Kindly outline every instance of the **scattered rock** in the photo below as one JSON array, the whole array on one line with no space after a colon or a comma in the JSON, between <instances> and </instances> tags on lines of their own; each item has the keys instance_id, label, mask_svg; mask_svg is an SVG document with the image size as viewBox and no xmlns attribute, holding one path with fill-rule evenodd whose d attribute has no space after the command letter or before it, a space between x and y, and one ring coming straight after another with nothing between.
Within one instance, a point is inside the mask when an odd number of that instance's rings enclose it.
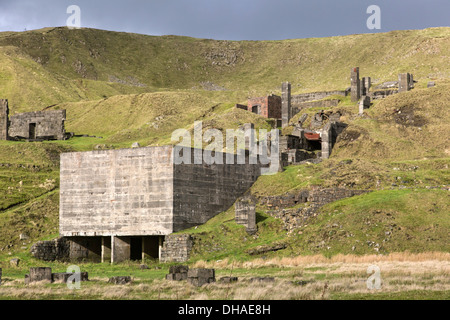
<instances>
[{"instance_id":1,"label":"scattered rock","mask_svg":"<svg viewBox=\"0 0 450 320\"><path fill-rule=\"evenodd\" d=\"M129 276L117 276L109 278L108 283L110 283L118 285L122 285L127 284L132 282L131 277Z\"/></svg>"},{"instance_id":2,"label":"scattered rock","mask_svg":"<svg viewBox=\"0 0 450 320\"><path fill-rule=\"evenodd\" d=\"M236 282L238 281L238 277L233 277L228 276L224 277L221 277L219 280L219 282L224 283L231 283Z\"/></svg>"},{"instance_id":3,"label":"scattered rock","mask_svg":"<svg viewBox=\"0 0 450 320\"><path fill-rule=\"evenodd\" d=\"M202 286L202 285L210 283L215 282L215 270L213 269L200 268L198 269L190 269L187 274L187 281L191 284L198 287Z\"/></svg>"},{"instance_id":4,"label":"scattered rock","mask_svg":"<svg viewBox=\"0 0 450 320\"><path fill-rule=\"evenodd\" d=\"M274 282L275 280L275 278L273 277L252 277L254 278L250 278L250 282Z\"/></svg>"},{"instance_id":5,"label":"scattered rock","mask_svg":"<svg viewBox=\"0 0 450 320\"><path fill-rule=\"evenodd\" d=\"M10 260L10 265L14 267L18 267L19 265L20 259L16 258Z\"/></svg>"},{"instance_id":6,"label":"scattered rock","mask_svg":"<svg viewBox=\"0 0 450 320\"><path fill-rule=\"evenodd\" d=\"M246 250L246 254L247 253L250 255L254 255L266 253L268 252L281 250L286 248L288 246L285 244L276 244L271 246L265 245L259 246L255 248Z\"/></svg>"}]
</instances>

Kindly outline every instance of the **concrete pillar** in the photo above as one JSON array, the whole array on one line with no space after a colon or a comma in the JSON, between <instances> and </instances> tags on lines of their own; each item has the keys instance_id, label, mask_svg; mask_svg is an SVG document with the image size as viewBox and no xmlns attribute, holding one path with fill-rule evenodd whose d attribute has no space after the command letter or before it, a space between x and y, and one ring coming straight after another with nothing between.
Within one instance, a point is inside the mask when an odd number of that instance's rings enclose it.
<instances>
[{"instance_id":1,"label":"concrete pillar","mask_svg":"<svg viewBox=\"0 0 450 320\"><path fill-rule=\"evenodd\" d=\"M405 92L410 90L410 74L408 73L401 73L403 74L399 74L398 78L399 86L398 92Z\"/></svg>"},{"instance_id":2,"label":"concrete pillar","mask_svg":"<svg viewBox=\"0 0 450 320\"><path fill-rule=\"evenodd\" d=\"M371 87L371 77L365 77L364 80L365 78L365 83L366 95L369 95L369 91Z\"/></svg>"},{"instance_id":3,"label":"concrete pillar","mask_svg":"<svg viewBox=\"0 0 450 320\"><path fill-rule=\"evenodd\" d=\"M34 268L30 268L29 279L30 282L38 282L43 281L51 283L52 281L52 269L48 267L32 267Z\"/></svg>"},{"instance_id":4,"label":"concrete pillar","mask_svg":"<svg viewBox=\"0 0 450 320\"><path fill-rule=\"evenodd\" d=\"M102 237L101 250L101 261L102 263L106 261L111 259L111 244L110 239L107 238L109 237Z\"/></svg>"},{"instance_id":5,"label":"concrete pillar","mask_svg":"<svg viewBox=\"0 0 450 320\"><path fill-rule=\"evenodd\" d=\"M282 128L287 127L291 118L291 86L289 82L286 82L282 83L282 106L281 110L282 116Z\"/></svg>"},{"instance_id":6,"label":"concrete pillar","mask_svg":"<svg viewBox=\"0 0 450 320\"><path fill-rule=\"evenodd\" d=\"M161 260L161 254L163 246L163 236L159 236L158 239L159 243L158 250L158 259Z\"/></svg>"},{"instance_id":7,"label":"concrete pillar","mask_svg":"<svg viewBox=\"0 0 450 320\"><path fill-rule=\"evenodd\" d=\"M253 233L257 231L256 222L256 211L255 213L256 200L251 196L244 196L236 201L235 206L235 220L237 224L245 225L247 233Z\"/></svg>"},{"instance_id":8,"label":"concrete pillar","mask_svg":"<svg viewBox=\"0 0 450 320\"><path fill-rule=\"evenodd\" d=\"M328 159L331 153L331 148L332 148L331 144L332 132L332 127L330 122L328 122L322 130L321 139L321 157L324 159Z\"/></svg>"},{"instance_id":9,"label":"concrete pillar","mask_svg":"<svg viewBox=\"0 0 450 320\"><path fill-rule=\"evenodd\" d=\"M365 94L366 96L366 89L365 85L366 81L364 76L360 81L360 97L364 96Z\"/></svg>"},{"instance_id":10,"label":"concrete pillar","mask_svg":"<svg viewBox=\"0 0 450 320\"><path fill-rule=\"evenodd\" d=\"M144 263L145 257L145 240L143 236L141 239L142 245L142 249L141 247L142 252L142 256L141 257L142 263Z\"/></svg>"},{"instance_id":11,"label":"concrete pillar","mask_svg":"<svg viewBox=\"0 0 450 320\"><path fill-rule=\"evenodd\" d=\"M114 250L115 246L115 237L113 236L111 236L111 264L115 263L114 262L115 248Z\"/></svg>"},{"instance_id":12,"label":"concrete pillar","mask_svg":"<svg viewBox=\"0 0 450 320\"><path fill-rule=\"evenodd\" d=\"M359 113L360 115L364 113L364 110L369 108L370 106L370 97L368 96L363 96L360 101L359 104Z\"/></svg>"},{"instance_id":13,"label":"concrete pillar","mask_svg":"<svg viewBox=\"0 0 450 320\"><path fill-rule=\"evenodd\" d=\"M114 263L118 263L130 259L131 248L130 243L131 242L130 237L123 237L113 236L112 239L111 250L112 248L111 258L111 262Z\"/></svg>"},{"instance_id":14,"label":"concrete pillar","mask_svg":"<svg viewBox=\"0 0 450 320\"><path fill-rule=\"evenodd\" d=\"M351 84L351 100L352 102L356 102L359 101L360 97L360 85L361 85L359 77L359 67L355 67L351 69L351 78L350 76Z\"/></svg>"},{"instance_id":15,"label":"concrete pillar","mask_svg":"<svg viewBox=\"0 0 450 320\"><path fill-rule=\"evenodd\" d=\"M0 140L8 140L8 135L9 119L9 115L8 100L6 99L0 99Z\"/></svg>"}]
</instances>

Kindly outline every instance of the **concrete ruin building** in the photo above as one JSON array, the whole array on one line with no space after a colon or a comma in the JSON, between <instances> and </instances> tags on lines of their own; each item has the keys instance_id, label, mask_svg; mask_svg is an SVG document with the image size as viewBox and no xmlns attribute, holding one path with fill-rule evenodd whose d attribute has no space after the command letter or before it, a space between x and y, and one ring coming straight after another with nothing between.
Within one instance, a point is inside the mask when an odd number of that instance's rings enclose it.
<instances>
[{"instance_id":1,"label":"concrete ruin building","mask_svg":"<svg viewBox=\"0 0 450 320\"><path fill-rule=\"evenodd\" d=\"M118 262L130 259L140 260L145 257L159 258L165 256L163 243L165 236L203 223L232 206L235 201L256 181L261 171L260 164L237 164L237 157L234 164L226 164L226 153L218 155L224 157L223 164L194 164L194 152L192 152L192 164L174 164L173 157L177 152L184 152L180 146L164 146L84 152L66 153L61 155L60 184L60 235L69 242L68 258Z\"/></svg>"},{"instance_id":2,"label":"concrete ruin building","mask_svg":"<svg viewBox=\"0 0 450 320\"><path fill-rule=\"evenodd\" d=\"M0 140L15 140L24 139L30 141L53 140L63 140L68 137L65 131L66 110L51 110L22 113L9 116L8 100L4 99L0 99Z\"/></svg>"}]
</instances>

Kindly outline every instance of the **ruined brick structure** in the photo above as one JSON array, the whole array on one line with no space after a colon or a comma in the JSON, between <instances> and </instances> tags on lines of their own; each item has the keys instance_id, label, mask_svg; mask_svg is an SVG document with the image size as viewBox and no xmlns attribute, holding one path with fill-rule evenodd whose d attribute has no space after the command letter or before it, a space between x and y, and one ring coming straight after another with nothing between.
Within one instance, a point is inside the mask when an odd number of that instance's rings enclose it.
<instances>
[{"instance_id":1,"label":"ruined brick structure","mask_svg":"<svg viewBox=\"0 0 450 320\"><path fill-rule=\"evenodd\" d=\"M272 118L277 119L281 118L281 97L274 95L270 95L265 97L260 97L248 99L248 103L247 110L254 113L266 118Z\"/></svg>"},{"instance_id":2,"label":"ruined brick structure","mask_svg":"<svg viewBox=\"0 0 450 320\"><path fill-rule=\"evenodd\" d=\"M226 164L226 154L221 154L224 164L207 165L206 163L194 164L194 152L191 152L191 164L174 164L173 155L182 151L181 147L165 146L114 150L102 150L86 152L65 153L61 155L60 184L60 235L79 245L81 257L86 259L105 260L110 257L112 263L130 259L141 259L145 254L155 258L159 258L163 238L171 233L202 224L217 214L227 209L250 187L260 174L260 164L237 164L236 155L234 164ZM81 258L75 251L71 249L71 258Z\"/></svg>"}]
</instances>

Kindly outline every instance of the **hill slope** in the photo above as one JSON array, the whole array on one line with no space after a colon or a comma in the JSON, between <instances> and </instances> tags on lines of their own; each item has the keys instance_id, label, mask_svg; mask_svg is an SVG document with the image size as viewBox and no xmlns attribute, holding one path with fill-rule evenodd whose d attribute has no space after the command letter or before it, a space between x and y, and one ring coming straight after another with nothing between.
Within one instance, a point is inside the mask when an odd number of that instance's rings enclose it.
<instances>
[{"instance_id":1,"label":"hill slope","mask_svg":"<svg viewBox=\"0 0 450 320\"><path fill-rule=\"evenodd\" d=\"M38 143L0 142L0 183L3 193L0 199L0 250L5 253L18 250L36 240L56 236L58 218L59 152L90 150L100 147L112 148L127 147L136 140L144 146L170 143L171 132L178 128L192 128L194 120L202 120L205 128L236 128L246 122L253 122L257 128L270 128L269 122L259 116L234 108L235 103L245 103L247 97L279 92L281 81L291 81L294 93L348 88L350 67L359 66L362 76L371 76L375 83L397 79L398 72L412 72L417 82L415 90L378 101L361 117L355 104L345 101L332 109L341 111L348 126L338 141L329 159L317 165L292 166L277 175L260 177L250 191L261 198L281 195L315 187L339 187L374 192L329 204L321 208L318 215L305 226L288 235L281 220L273 217L263 205L258 206L258 233L256 238L248 237L242 227L235 224L232 208L201 227L189 231L197 236L196 258L216 259L231 255L248 260L246 251L257 246L280 242L287 247L273 255L290 255L319 252L329 255L340 253L373 253L375 249L366 242L383 243L380 253L407 250L418 252L433 250L448 251L448 187L450 180L448 173L450 142L446 134L449 130L450 27L327 38L278 41L220 41L169 36L156 37L87 29L50 28L20 33L0 33L0 95L10 101L11 113L47 108L67 109L67 130L80 134L96 135L98 138L78 137L65 141ZM436 88L425 89L429 78L437 81ZM31 238L24 243L18 236L24 232ZM387 232L393 233L385 243ZM312 114L318 110L305 110Z\"/></svg>"},{"instance_id":2,"label":"hill slope","mask_svg":"<svg viewBox=\"0 0 450 320\"><path fill-rule=\"evenodd\" d=\"M0 92L9 98L13 107L19 110L41 109L49 105L68 101L95 100L114 95L180 89L224 89L241 92L245 95L260 95L279 91L281 81L291 81L294 92L341 89L349 87L349 68L359 66L363 76L370 75L375 83L395 79L400 72L413 72L416 79L441 78L449 77L450 51L450 28L434 28L421 30L355 35L339 37L303 39L276 41L220 41L172 36L159 37L88 29L70 30L66 28L49 28L20 33L0 33L1 58L20 62L21 67L12 72L6 70L0 71ZM41 86L33 87L37 76L48 81ZM5 53L3 48L14 48Z\"/></svg>"}]
</instances>

